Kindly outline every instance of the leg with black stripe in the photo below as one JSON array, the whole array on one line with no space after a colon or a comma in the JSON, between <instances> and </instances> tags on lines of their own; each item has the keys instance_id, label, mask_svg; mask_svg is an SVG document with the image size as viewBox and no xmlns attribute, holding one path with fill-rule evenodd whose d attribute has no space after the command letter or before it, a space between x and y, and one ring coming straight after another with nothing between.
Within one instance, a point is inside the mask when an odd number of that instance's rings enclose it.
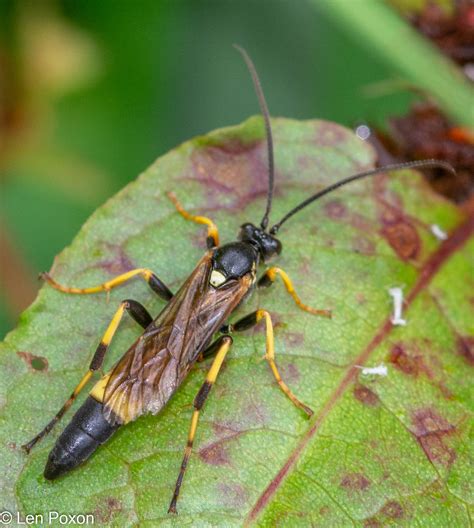
<instances>
[{"instance_id":1,"label":"leg with black stripe","mask_svg":"<svg viewBox=\"0 0 474 528\"><path fill-rule=\"evenodd\" d=\"M318 309L313 308L303 303L297 295L292 282L290 278L285 271L277 267L270 267L264 274L257 283L258 287L267 287L273 284L276 279L277 275L281 278L287 291L292 297L296 304L299 308L310 313L324 317L331 318L332 314L330 310Z\"/></svg>"},{"instance_id":2,"label":"leg with black stripe","mask_svg":"<svg viewBox=\"0 0 474 528\"><path fill-rule=\"evenodd\" d=\"M136 301L130 300L125 300L120 305L102 338L96 350L91 362L88 370L65 403L51 421L47 424L45 428L29 442L21 447L28 452L43 438L50 432L71 406L81 391L91 378L94 372L100 369L104 361L105 355L125 311L127 311L136 322L145 329L152 321L152 318L144 306Z\"/></svg>"},{"instance_id":3,"label":"leg with black stripe","mask_svg":"<svg viewBox=\"0 0 474 528\"><path fill-rule=\"evenodd\" d=\"M144 268L137 268L116 277L97 286L82 288L65 286L58 283L46 272L41 273L40 278L44 279L49 285L58 290L65 293L76 294L92 294L102 292L107 292L116 287L123 284L133 278L139 276L145 280L153 291L163 300L168 301L173 297L173 293L169 289L150 269Z\"/></svg>"},{"instance_id":4,"label":"leg with black stripe","mask_svg":"<svg viewBox=\"0 0 474 528\"><path fill-rule=\"evenodd\" d=\"M186 211L178 200L174 193L171 192L167 194L169 198L172 202L179 213L187 220L189 220L199 224L207 225L207 247L210 249L219 245L219 238L218 231L217 227L212 220L206 217L192 214Z\"/></svg>"},{"instance_id":5,"label":"leg with black stripe","mask_svg":"<svg viewBox=\"0 0 474 528\"><path fill-rule=\"evenodd\" d=\"M216 354L219 350L221 343L219 339L218 339L212 343L202 352L200 354L197 359L198 363L204 361L209 358L215 356ZM228 333L223 330L222 329L221 333ZM224 327L222 328L228 328L226 327L228 326Z\"/></svg>"},{"instance_id":6,"label":"leg with black stripe","mask_svg":"<svg viewBox=\"0 0 474 528\"><path fill-rule=\"evenodd\" d=\"M228 332L243 331L248 329L254 326L264 319L266 324L266 353L264 357L267 361L276 380L280 388L287 397L292 401L294 405L301 409L310 417L313 415L313 411L296 397L282 379L276 364L275 359L274 337L272 320L270 314L265 310L258 310L241 319L235 323L223 328L223 331L227 330Z\"/></svg>"},{"instance_id":7,"label":"leg with black stripe","mask_svg":"<svg viewBox=\"0 0 474 528\"><path fill-rule=\"evenodd\" d=\"M176 483L175 490L167 513L177 513L176 506L184 476L192 450L195 435L198 423L200 412L215 381L225 358L232 344L232 338L226 335L221 337L209 348L214 347L218 349L216 356L209 370L205 380L194 400L194 410L183 459L178 477Z\"/></svg>"}]
</instances>

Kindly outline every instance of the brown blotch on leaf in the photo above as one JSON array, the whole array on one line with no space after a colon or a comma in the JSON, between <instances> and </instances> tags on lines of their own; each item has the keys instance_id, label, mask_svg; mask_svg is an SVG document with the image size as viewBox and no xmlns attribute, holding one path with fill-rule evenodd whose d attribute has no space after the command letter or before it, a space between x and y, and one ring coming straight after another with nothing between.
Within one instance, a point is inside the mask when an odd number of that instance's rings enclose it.
<instances>
[{"instance_id":1,"label":"brown blotch on leaf","mask_svg":"<svg viewBox=\"0 0 474 528\"><path fill-rule=\"evenodd\" d=\"M206 186L206 191L209 199L207 206L216 207L222 207L222 192L236 199L228 207L232 209L237 208L241 209L256 198L266 196L268 184L268 173L266 157L266 142L262 140L245 144L235 139L216 145L208 145L195 149L191 157L192 173L189 178Z\"/></svg>"},{"instance_id":2,"label":"brown blotch on leaf","mask_svg":"<svg viewBox=\"0 0 474 528\"><path fill-rule=\"evenodd\" d=\"M379 528L382 526L380 522L375 518L372 517L365 520L364 521L364 525L363 523L364 528Z\"/></svg>"},{"instance_id":3,"label":"brown blotch on leaf","mask_svg":"<svg viewBox=\"0 0 474 528\"><path fill-rule=\"evenodd\" d=\"M226 465L230 465L231 461L228 453L225 446L222 441L218 441L204 447L199 450L199 457L206 463L212 465L219 466Z\"/></svg>"},{"instance_id":4,"label":"brown blotch on leaf","mask_svg":"<svg viewBox=\"0 0 474 528\"><path fill-rule=\"evenodd\" d=\"M335 146L347 140L347 134L345 130L342 126L327 122L322 126L318 126L316 135L315 142L317 146ZM354 172L358 172L356 168Z\"/></svg>"},{"instance_id":5,"label":"brown blotch on leaf","mask_svg":"<svg viewBox=\"0 0 474 528\"><path fill-rule=\"evenodd\" d=\"M399 519L403 517L404 511L402 507L398 502L394 501L389 501L382 507L381 512L382 513L386 516L393 519Z\"/></svg>"},{"instance_id":6,"label":"brown blotch on leaf","mask_svg":"<svg viewBox=\"0 0 474 528\"><path fill-rule=\"evenodd\" d=\"M105 246L105 250L107 258L98 262L93 267L99 267L112 275L118 275L137 268L127 255L121 245L106 243Z\"/></svg>"},{"instance_id":7,"label":"brown blotch on leaf","mask_svg":"<svg viewBox=\"0 0 474 528\"><path fill-rule=\"evenodd\" d=\"M448 467L456 460L456 452L450 447L445 444L445 437L454 433L456 429L454 425L450 424L447 420L432 409L428 408L425 408L414 411L412 418L413 427L412 431L430 461Z\"/></svg>"},{"instance_id":8,"label":"brown blotch on leaf","mask_svg":"<svg viewBox=\"0 0 474 528\"><path fill-rule=\"evenodd\" d=\"M362 305L366 303L367 301L367 299L364 293L360 292L358 292L357 294L356 292L355 298L357 303Z\"/></svg>"},{"instance_id":9,"label":"brown blotch on leaf","mask_svg":"<svg viewBox=\"0 0 474 528\"><path fill-rule=\"evenodd\" d=\"M363 404L369 406L374 406L379 403L379 399L378 395L374 393L374 392L364 385L359 384L355 386L353 393L355 398Z\"/></svg>"},{"instance_id":10,"label":"brown blotch on leaf","mask_svg":"<svg viewBox=\"0 0 474 528\"><path fill-rule=\"evenodd\" d=\"M99 521L104 524L110 522L114 518L116 514L122 510L122 502L114 497L106 497L105 499L101 499L98 505L94 511L94 517L96 521Z\"/></svg>"},{"instance_id":11,"label":"brown blotch on leaf","mask_svg":"<svg viewBox=\"0 0 474 528\"><path fill-rule=\"evenodd\" d=\"M417 376L424 367L423 360L422 356L415 356L409 355L404 346L400 343L393 346L389 354L388 361L394 365L397 369L408 375Z\"/></svg>"},{"instance_id":12,"label":"brown blotch on leaf","mask_svg":"<svg viewBox=\"0 0 474 528\"><path fill-rule=\"evenodd\" d=\"M465 337L458 337L457 345L457 349L460 354L470 365L474 365L474 337L469 336Z\"/></svg>"},{"instance_id":13,"label":"brown blotch on leaf","mask_svg":"<svg viewBox=\"0 0 474 528\"><path fill-rule=\"evenodd\" d=\"M31 369L35 371L46 371L48 368L48 360L41 356L37 356L28 352L18 351L17 355L24 360Z\"/></svg>"},{"instance_id":14,"label":"brown blotch on leaf","mask_svg":"<svg viewBox=\"0 0 474 528\"><path fill-rule=\"evenodd\" d=\"M224 504L230 507L236 508L240 508L244 507L248 500L248 493L246 489L241 485L236 483L224 483L220 482L217 487L220 499Z\"/></svg>"},{"instance_id":15,"label":"brown blotch on leaf","mask_svg":"<svg viewBox=\"0 0 474 528\"><path fill-rule=\"evenodd\" d=\"M330 509L330 507L326 505L327 506L322 506L319 510L320 515L323 516L324 516L329 513Z\"/></svg>"},{"instance_id":16,"label":"brown blotch on leaf","mask_svg":"<svg viewBox=\"0 0 474 528\"><path fill-rule=\"evenodd\" d=\"M415 377L421 374L425 375L440 391L444 397L448 399L452 398L452 393L446 386L440 376L442 377L442 370L435 360L436 358L432 356L428 356L413 345L410 348L401 343L397 343L391 349L387 360L394 365L396 369L408 375ZM441 372L436 375L435 371ZM428 363L427 359L432 359Z\"/></svg>"},{"instance_id":17,"label":"brown blotch on leaf","mask_svg":"<svg viewBox=\"0 0 474 528\"><path fill-rule=\"evenodd\" d=\"M324 205L324 209L326 214L329 218L334 220L343 218L346 216L347 210L344 204L339 200L332 200Z\"/></svg>"},{"instance_id":18,"label":"brown blotch on leaf","mask_svg":"<svg viewBox=\"0 0 474 528\"><path fill-rule=\"evenodd\" d=\"M405 220L400 220L396 222L388 224L382 229L381 233L386 239L390 245L402 260L409 260L416 259L420 251L421 245L421 241L417 231L414 226L409 223Z\"/></svg>"},{"instance_id":19,"label":"brown blotch on leaf","mask_svg":"<svg viewBox=\"0 0 474 528\"><path fill-rule=\"evenodd\" d=\"M289 363L281 366L282 373L281 373L283 378L286 382L291 384L295 384L299 381L300 377L300 372L297 366L293 363Z\"/></svg>"},{"instance_id":20,"label":"brown blotch on leaf","mask_svg":"<svg viewBox=\"0 0 474 528\"><path fill-rule=\"evenodd\" d=\"M304 343L304 335L303 333L291 332L285 332L284 336L283 337L285 341L290 348L292 348L297 347L295 348L301 347Z\"/></svg>"},{"instance_id":21,"label":"brown blotch on leaf","mask_svg":"<svg viewBox=\"0 0 474 528\"><path fill-rule=\"evenodd\" d=\"M371 484L370 480L366 478L363 474L359 473L347 473L342 479L340 483L341 487L342 487L348 490L352 490L363 491L367 489Z\"/></svg>"},{"instance_id":22,"label":"brown blotch on leaf","mask_svg":"<svg viewBox=\"0 0 474 528\"><path fill-rule=\"evenodd\" d=\"M352 240L352 247L354 252L365 255L375 255L375 243L368 238L362 236L358 236Z\"/></svg>"}]
</instances>

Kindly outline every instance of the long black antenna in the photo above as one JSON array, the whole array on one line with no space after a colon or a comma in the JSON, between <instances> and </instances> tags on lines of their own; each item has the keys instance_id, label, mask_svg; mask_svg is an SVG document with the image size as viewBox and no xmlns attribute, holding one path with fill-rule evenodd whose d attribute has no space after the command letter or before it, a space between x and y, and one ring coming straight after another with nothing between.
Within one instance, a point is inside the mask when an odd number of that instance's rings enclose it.
<instances>
[{"instance_id":1,"label":"long black antenna","mask_svg":"<svg viewBox=\"0 0 474 528\"><path fill-rule=\"evenodd\" d=\"M418 168L439 167L456 174L455 170L449 163L433 159L426 160L420 160L397 164L388 165L353 175L337 182L327 187L308 198L291 210L276 224L270 229L270 233L273 235L277 233L283 223L285 223L288 219L311 203L342 186L359 179L384 172L414 168Z\"/></svg>"},{"instance_id":2,"label":"long black antenna","mask_svg":"<svg viewBox=\"0 0 474 528\"><path fill-rule=\"evenodd\" d=\"M268 186L267 203L265 213L260 224L261 227L264 231L268 226L269 218L272 202L274 183L274 164L273 143L269 112L258 75L255 66L247 53L243 48L238 45L234 44L234 47L240 52L244 59L251 75L265 124L268 155Z\"/></svg>"}]
</instances>

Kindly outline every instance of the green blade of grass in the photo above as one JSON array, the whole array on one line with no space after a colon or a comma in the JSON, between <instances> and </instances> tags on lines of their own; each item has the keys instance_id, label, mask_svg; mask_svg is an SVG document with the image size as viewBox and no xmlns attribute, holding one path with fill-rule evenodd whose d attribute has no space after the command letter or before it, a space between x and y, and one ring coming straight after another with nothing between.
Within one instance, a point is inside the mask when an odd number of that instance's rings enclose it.
<instances>
[{"instance_id":1,"label":"green blade of grass","mask_svg":"<svg viewBox=\"0 0 474 528\"><path fill-rule=\"evenodd\" d=\"M441 108L457 123L470 127L474 127L474 89L457 66L440 52L427 40L422 37L390 8L379 1L367 0L360 0L349 6L347 0L333 0L326 2L311 0L312 4L334 18L342 25L350 29L355 36L363 41L371 51L379 54L410 82L433 96Z\"/></svg>"}]
</instances>

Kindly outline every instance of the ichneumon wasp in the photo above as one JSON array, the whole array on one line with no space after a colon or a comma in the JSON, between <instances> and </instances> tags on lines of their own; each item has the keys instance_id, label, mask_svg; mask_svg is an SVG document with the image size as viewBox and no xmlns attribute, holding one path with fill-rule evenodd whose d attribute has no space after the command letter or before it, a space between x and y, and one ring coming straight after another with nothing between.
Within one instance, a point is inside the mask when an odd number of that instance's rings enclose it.
<instances>
[{"instance_id":1,"label":"ichneumon wasp","mask_svg":"<svg viewBox=\"0 0 474 528\"><path fill-rule=\"evenodd\" d=\"M144 279L155 293L168 303L154 319L137 300L124 300L119 306L100 342L87 371L61 409L42 431L23 447L28 453L34 445L51 431L95 373L102 367L107 350L125 311L145 330L112 368L93 387L88 397L59 437L49 455L44 474L48 480L55 479L82 463L121 426L147 413L157 414L166 404L198 360L209 357L214 358L205 380L194 400L194 409L187 444L169 510L174 513L184 475L192 449L200 412L215 382L224 360L232 345L231 333L245 330L264 320L266 332L266 360L282 392L310 418L312 410L297 398L281 377L275 359L273 325L270 313L264 309L258 309L232 324L228 324L229 317L255 287L268 287L279 277L299 308L314 315L332 317L329 311L310 307L300 300L288 275L280 268L271 265L257 280L257 268L282 252L282 244L276 236L282 226L294 215L319 198L353 181L391 170L437 166L453 171L448 164L435 160L424 160L386 166L350 176L319 191L297 205L272 226L268 228L274 187L274 166L272 133L268 109L254 65L244 49L236 47L243 57L251 74L265 123L268 158L268 186L266 208L260 224L245 223L241 227L236 241L220 245L217 226L207 217L193 215L184 209L173 193L168 196L183 218L207 226L207 251L177 292L173 293L152 270L144 268L135 269L95 287L83 288L62 286L46 273L42 276L49 285L65 293L90 294L107 291L138 276ZM222 334L212 341L216 333Z\"/></svg>"}]
</instances>

